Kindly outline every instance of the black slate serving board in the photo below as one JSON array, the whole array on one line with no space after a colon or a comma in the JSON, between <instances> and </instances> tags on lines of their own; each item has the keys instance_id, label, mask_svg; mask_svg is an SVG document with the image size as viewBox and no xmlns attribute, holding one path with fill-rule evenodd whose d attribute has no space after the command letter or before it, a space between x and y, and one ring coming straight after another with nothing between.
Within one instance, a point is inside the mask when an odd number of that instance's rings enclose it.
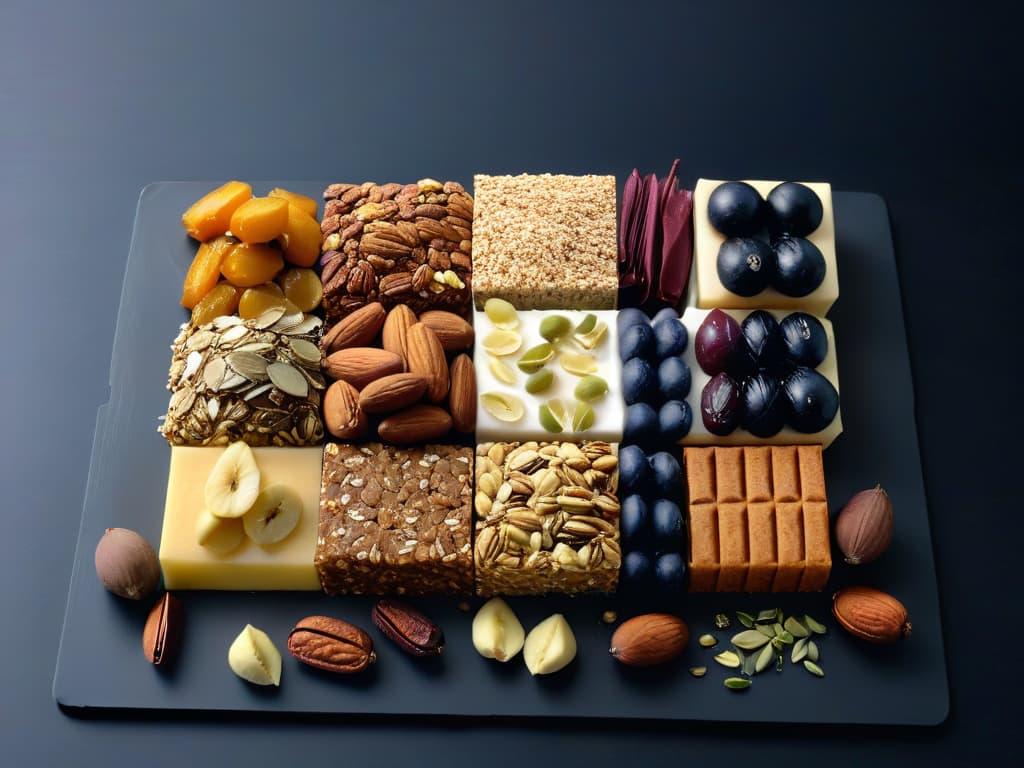
<instances>
[{"instance_id":1,"label":"black slate serving board","mask_svg":"<svg viewBox=\"0 0 1024 768\"><path fill-rule=\"evenodd\" d=\"M546 678L531 678L520 658L504 665L478 657L469 639L472 614L460 610L455 596L416 601L444 627L448 645L439 659L418 660L405 656L370 626L370 598L332 598L316 593L181 593L187 612L184 649L179 663L170 670L155 669L142 658L141 628L152 599L136 605L107 594L94 575L93 551L106 526L136 528L156 546L159 542L170 449L155 430L168 402L165 386L170 344L186 314L178 305L181 283L196 248L181 229L180 214L216 182L167 182L146 186L140 197L113 345L110 401L99 409L85 501L53 687L54 698L67 712L98 708L154 710L212 710L292 713L631 718L715 721L935 725L947 718L949 699L938 594L914 414L914 398L895 261L885 203L877 194L834 193L841 297L829 314L836 331L844 432L824 454L831 515L856 491L881 482L894 501L896 525L893 547L879 562L855 569L837 560L828 592L819 595L682 595L673 609L689 621L692 639L681 659L665 667L645 670L624 669L606 653L612 628L600 619L611 608L623 619L648 608L605 596L509 599L527 629L553 612L564 612L576 634L580 652L570 668ZM281 688L264 690L241 681L227 668L227 647L246 622L265 629L283 651L288 632L299 618L316 613L335 615L369 628L377 644L378 662L367 674L336 678L299 664L285 654ZM831 631L819 643L826 678L819 679L787 661L783 672L762 672L749 690L737 694L721 685L730 672L711 661L734 630L713 631L713 614L775 607L823 619ZM908 606L914 626L912 638L894 647L870 647L841 632L829 612L832 590L854 582L891 591ZM305 182L280 184L318 198L325 183ZM722 640L716 650L701 649L694 638L711 630ZM696 664L708 666L708 676L696 680L686 670ZM277 184L259 184L257 195Z\"/></svg>"}]
</instances>

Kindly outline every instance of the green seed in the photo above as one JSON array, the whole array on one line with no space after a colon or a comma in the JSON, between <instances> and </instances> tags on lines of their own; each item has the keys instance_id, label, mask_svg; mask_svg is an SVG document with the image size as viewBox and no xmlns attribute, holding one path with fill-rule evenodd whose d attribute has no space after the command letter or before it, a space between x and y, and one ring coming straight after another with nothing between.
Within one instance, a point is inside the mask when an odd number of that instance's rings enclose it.
<instances>
[{"instance_id":1,"label":"green seed","mask_svg":"<svg viewBox=\"0 0 1024 768\"><path fill-rule=\"evenodd\" d=\"M486 315L497 328L508 330L515 329L519 324L516 308L511 303L499 298L488 298L484 306L484 311Z\"/></svg>"},{"instance_id":2,"label":"green seed","mask_svg":"<svg viewBox=\"0 0 1024 768\"><path fill-rule=\"evenodd\" d=\"M525 373L530 374L539 370L554 358L554 347L549 343L542 343L531 348L525 352L518 362L518 367Z\"/></svg>"},{"instance_id":3,"label":"green seed","mask_svg":"<svg viewBox=\"0 0 1024 768\"><path fill-rule=\"evenodd\" d=\"M589 350L597 347L606 334L607 328L607 324L601 320L599 323L594 315L588 315L584 320L577 328L574 333L574 340L583 348ZM593 324L587 323L593 318ZM585 326L588 330L582 330Z\"/></svg>"},{"instance_id":4,"label":"green seed","mask_svg":"<svg viewBox=\"0 0 1024 768\"><path fill-rule=\"evenodd\" d=\"M775 636L783 643L788 645L793 644L794 638L792 634L785 630L783 630Z\"/></svg>"},{"instance_id":5,"label":"green seed","mask_svg":"<svg viewBox=\"0 0 1024 768\"><path fill-rule=\"evenodd\" d=\"M698 641L701 646L705 648L710 648L717 644L718 640L713 635L709 634L704 634L700 636Z\"/></svg>"},{"instance_id":6,"label":"green seed","mask_svg":"<svg viewBox=\"0 0 1024 768\"><path fill-rule=\"evenodd\" d=\"M755 621L758 623L765 623L774 624L778 619L778 609L767 609L759 612Z\"/></svg>"},{"instance_id":7,"label":"green seed","mask_svg":"<svg viewBox=\"0 0 1024 768\"><path fill-rule=\"evenodd\" d=\"M521 401L516 397L507 393L495 392L490 392L480 395L481 405L492 415L499 420L505 422L518 422L524 414L525 409Z\"/></svg>"},{"instance_id":8,"label":"green seed","mask_svg":"<svg viewBox=\"0 0 1024 768\"><path fill-rule=\"evenodd\" d=\"M714 622L717 629L724 629L729 628L731 622L730 621L729 616L723 613L715 614Z\"/></svg>"},{"instance_id":9,"label":"green seed","mask_svg":"<svg viewBox=\"0 0 1024 768\"><path fill-rule=\"evenodd\" d=\"M525 390L531 394L539 394L549 389L554 379L554 372L548 368L542 368L528 376L525 386Z\"/></svg>"},{"instance_id":10,"label":"green seed","mask_svg":"<svg viewBox=\"0 0 1024 768\"><path fill-rule=\"evenodd\" d=\"M689 673L693 676L697 678L703 677L707 673L707 668L704 666L697 666L689 668Z\"/></svg>"},{"instance_id":11,"label":"green seed","mask_svg":"<svg viewBox=\"0 0 1024 768\"><path fill-rule=\"evenodd\" d=\"M607 382L599 376L595 375L586 375L577 384L574 390L574 394L577 399L583 401L593 401L601 398L607 393L609 388Z\"/></svg>"},{"instance_id":12,"label":"green seed","mask_svg":"<svg viewBox=\"0 0 1024 768\"><path fill-rule=\"evenodd\" d=\"M758 655L755 666L755 673L761 673L771 666L776 657L776 650L770 645L766 645Z\"/></svg>"},{"instance_id":13,"label":"green seed","mask_svg":"<svg viewBox=\"0 0 1024 768\"><path fill-rule=\"evenodd\" d=\"M755 631L759 632L769 638L776 637L776 631L773 625L759 624L754 627Z\"/></svg>"},{"instance_id":14,"label":"green seed","mask_svg":"<svg viewBox=\"0 0 1024 768\"><path fill-rule=\"evenodd\" d=\"M541 336L550 342L554 342L568 334L571 328L571 324L567 317L560 315L547 316L541 321L539 331Z\"/></svg>"},{"instance_id":15,"label":"green seed","mask_svg":"<svg viewBox=\"0 0 1024 768\"><path fill-rule=\"evenodd\" d=\"M574 330L574 334L587 334L594 330L597 323L597 319L596 315L592 313L588 313L580 323L579 323Z\"/></svg>"},{"instance_id":16,"label":"green seed","mask_svg":"<svg viewBox=\"0 0 1024 768\"><path fill-rule=\"evenodd\" d=\"M811 660L809 661L816 662L819 660L819 653L818 648L815 642L809 640L807 647L807 658Z\"/></svg>"},{"instance_id":17,"label":"green seed","mask_svg":"<svg viewBox=\"0 0 1024 768\"><path fill-rule=\"evenodd\" d=\"M730 668L740 668L741 662L739 655L732 651L724 651L714 656L714 660L721 665Z\"/></svg>"},{"instance_id":18,"label":"green seed","mask_svg":"<svg viewBox=\"0 0 1024 768\"><path fill-rule=\"evenodd\" d=\"M752 682L750 679L735 677L731 677L724 680L724 685L731 690L744 690L750 687Z\"/></svg>"},{"instance_id":19,"label":"green seed","mask_svg":"<svg viewBox=\"0 0 1024 768\"><path fill-rule=\"evenodd\" d=\"M821 667L812 661L808 659L803 661L804 667L810 672L816 676L820 677L824 677L824 672Z\"/></svg>"},{"instance_id":20,"label":"green seed","mask_svg":"<svg viewBox=\"0 0 1024 768\"><path fill-rule=\"evenodd\" d=\"M808 636L810 633L807 627L799 620L795 617L788 617L784 624L784 628L795 637L803 638Z\"/></svg>"},{"instance_id":21,"label":"green seed","mask_svg":"<svg viewBox=\"0 0 1024 768\"><path fill-rule=\"evenodd\" d=\"M785 645L782 640L778 637L773 637L770 642L771 646L777 651L781 653L784 649Z\"/></svg>"},{"instance_id":22,"label":"green seed","mask_svg":"<svg viewBox=\"0 0 1024 768\"><path fill-rule=\"evenodd\" d=\"M737 611L736 615L739 622L744 626L751 629L754 625L755 621L751 615L741 611Z\"/></svg>"},{"instance_id":23,"label":"green seed","mask_svg":"<svg viewBox=\"0 0 1024 768\"><path fill-rule=\"evenodd\" d=\"M825 626L818 622L808 615L805 615L803 620L810 630L816 634L827 634L827 629Z\"/></svg>"},{"instance_id":24,"label":"green seed","mask_svg":"<svg viewBox=\"0 0 1024 768\"><path fill-rule=\"evenodd\" d=\"M562 422L558 419L553 411L551 404L542 404L539 408L538 418L541 426L547 431L553 433L561 433L564 428ZM553 403L560 401L552 401Z\"/></svg>"},{"instance_id":25,"label":"green seed","mask_svg":"<svg viewBox=\"0 0 1024 768\"><path fill-rule=\"evenodd\" d=\"M585 403L577 402L573 416L572 423L573 430L579 432L585 431L594 425L595 418L595 414L592 408Z\"/></svg>"},{"instance_id":26,"label":"green seed","mask_svg":"<svg viewBox=\"0 0 1024 768\"><path fill-rule=\"evenodd\" d=\"M806 638L802 638L795 643L791 652L791 662L795 664L804 660L808 653L808 641Z\"/></svg>"},{"instance_id":27,"label":"green seed","mask_svg":"<svg viewBox=\"0 0 1024 768\"><path fill-rule=\"evenodd\" d=\"M746 630L734 636L731 641L736 647L745 650L755 650L760 648L769 642L769 638L760 632L753 630Z\"/></svg>"}]
</instances>

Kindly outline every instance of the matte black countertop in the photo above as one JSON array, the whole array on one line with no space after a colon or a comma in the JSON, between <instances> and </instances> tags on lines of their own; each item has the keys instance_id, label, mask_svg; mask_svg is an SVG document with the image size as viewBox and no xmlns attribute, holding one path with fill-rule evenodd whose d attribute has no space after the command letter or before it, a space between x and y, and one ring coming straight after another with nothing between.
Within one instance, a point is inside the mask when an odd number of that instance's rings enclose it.
<instances>
[{"instance_id":1,"label":"matte black countertop","mask_svg":"<svg viewBox=\"0 0 1024 768\"><path fill-rule=\"evenodd\" d=\"M1018 18L997 4L753 2L380 3L366 2L7 2L0 9L0 221L3 233L2 327L7 343L0 382L8 428L2 451L4 527L0 543L0 763L13 766L140 764L148 766L245 764L458 765L545 763L596 765L814 761L818 765L998 765L1016 763L1024 745L1019 722L1020 582L1019 414L1011 376L1022 267L1015 235L1022 179ZM138 193L152 181L236 178L247 180L472 178L473 172L613 172L621 182L634 166L663 175L677 156L688 185L698 177L828 179L836 189L878 192L889 204L915 387L917 420L942 604L952 709L945 725L924 729L561 721L475 721L350 718L319 719L64 713L50 694L98 407L107 400L112 337Z\"/></svg>"}]
</instances>

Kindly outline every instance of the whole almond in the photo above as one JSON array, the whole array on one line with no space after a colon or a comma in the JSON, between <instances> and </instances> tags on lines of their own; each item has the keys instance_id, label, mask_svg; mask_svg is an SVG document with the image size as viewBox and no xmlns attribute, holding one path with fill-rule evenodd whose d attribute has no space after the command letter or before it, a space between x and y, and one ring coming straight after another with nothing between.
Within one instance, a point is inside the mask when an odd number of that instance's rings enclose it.
<instances>
[{"instance_id":1,"label":"whole almond","mask_svg":"<svg viewBox=\"0 0 1024 768\"><path fill-rule=\"evenodd\" d=\"M359 394L359 405L366 413L384 414L393 412L415 403L423 396L427 387L427 379L418 373L399 373L383 377L367 384Z\"/></svg>"},{"instance_id":2,"label":"whole almond","mask_svg":"<svg viewBox=\"0 0 1024 768\"><path fill-rule=\"evenodd\" d=\"M160 563L155 551L146 539L134 530L114 527L106 529L95 550L94 559L97 576L106 589L121 597L138 600L149 595L157 588L161 575Z\"/></svg>"},{"instance_id":3,"label":"whole almond","mask_svg":"<svg viewBox=\"0 0 1024 768\"><path fill-rule=\"evenodd\" d=\"M853 565L868 563L880 557L888 548L891 543L893 534L893 509L891 501L879 484L874 489L864 490L854 495L840 511L835 524L836 540L845 557L847 563Z\"/></svg>"},{"instance_id":4,"label":"whole almond","mask_svg":"<svg viewBox=\"0 0 1024 768\"><path fill-rule=\"evenodd\" d=\"M438 406L419 404L395 413L385 418L378 426L378 434L382 440L395 444L410 444L430 441L441 437L451 430L452 420L448 412Z\"/></svg>"},{"instance_id":5,"label":"whole almond","mask_svg":"<svg viewBox=\"0 0 1024 768\"><path fill-rule=\"evenodd\" d=\"M346 381L357 389L361 389L374 380L384 376L403 372L405 366L402 358L397 354L381 349L370 347L353 347L340 350L327 356L324 366L327 374L333 378Z\"/></svg>"},{"instance_id":6,"label":"whole almond","mask_svg":"<svg viewBox=\"0 0 1024 768\"><path fill-rule=\"evenodd\" d=\"M870 587L856 586L842 589L833 596L833 614L842 627L855 636L872 643L885 644L892 643L910 635L912 626L908 619L907 610L899 600L884 592Z\"/></svg>"},{"instance_id":7,"label":"whole almond","mask_svg":"<svg viewBox=\"0 0 1024 768\"><path fill-rule=\"evenodd\" d=\"M474 339L474 330L472 325L460 316L451 312L443 310L431 310L420 314L419 321L433 330L441 343L443 349L447 352L460 351L465 350L472 346Z\"/></svg>"},{"instance_id":8,"label":"whole almond","mask_svg":"<svg viewBox=\"0 0 1024 768\"><path fill-rule=\"evenodd\" d=\"M299 621L288 636L287 649L292 656L302 663L331 672L342 674L353 674L365 669L376 660L372 639L364 630L343 620L324 616L310 616Z\"/></svg>"},{"instance_id":9,"label":"whole almond","mask_svg":"<svg viewBox=\"0 0 1024 768\"><path fill-rule=\"evenodd\" d=\"M477 402L477 389L474 365L471 358L464 353L457 356L452 362L449 375L450 380L449 409L455 430L466 433L474 432L476 424Z\"/></svg>"},{"instance_id":10,"label":"whole almond","mask_svg":"<svg viewBox=\"0 0 1024 768\"><path fill-rule=\"evenodd\" d=\"M407 603L392 599L381 599L372 610L372 620L376 627L387 637L397 644L401 650L410 655L419 657L439 655L443 649L445 640L443 631L433 620Z\"/></svg>"},{"instance_id":11,"label":"whole almond","mask_svg":"<svg viewBox=\"0 0 1024 768\"><path fill-rule=\"evenodd\" d=\"M418 321L416 316L410 308L404 304L398 304L389 311L384 322L382 332L382 345L384 349L400 356L403 360L407 360L407 333L409 328Z\"/></svg>"},{"instance_id":12,"label":"whole almond","mask_svg":"<svg viewBox=\"0 0 1024 768\"><path fill-rule=\"evenodd\" d=\"M182 602L170 593L164 593L151 610L145 623L142 640L144 654L148 661L157 666L168 666L174 663L180 649L185 615Z\"/></svg>"},{"instance_id":13,"label":"whole almond","mask_svg":"<svg viewBox=\"0 0 1024 768\"><path fill-rule=\"evenodd\" d=\"M686 646L689 637L687 624L677 616L661 613L650 613L634 617L620 625L613 634L609 651L613 657L624 664L631 666L650 666L666 662L680 655Z\"/></svg>"},{"instance_id":14,"label":"whole almond","mask_svg":"<svg viewBox=\"0 0 1024 768\"><path fill-rule=\"evenodd\" d=\"M349 440L359 439L364 436L368 426L367 416L360 404L360 392L345 380L338 380L331 384L325 392L323 402L323 414L325 426L329 433L338 439Z\"/></svg>"},{"instance_id":15,"label":"whole almond","mask_svg":"<svg viewBox=\"0 0 1024 768\"><path fill-rule=\"evenodd\" d=\"M382 305L378 302L372 302L348 315L332 326L323 337L321 341L321 348L329 354L345 348L366 346L373 340L380 331L385 320L386 313Z\"/></svg>"},{"instance_id":16,"label":"whole almond","mask_svg":"<svg viewBox=\"0 0 1024 768\"><path fill-rule=\"evenodd\" d=\"M407 353L406 360L410 372L419 374L425 377L427 381L426 397L433 403L440 403L447 397L449 388L449 372L443 348L435 333L423 323L416 323L407 330Z\"/></svg>"}]
</instances>

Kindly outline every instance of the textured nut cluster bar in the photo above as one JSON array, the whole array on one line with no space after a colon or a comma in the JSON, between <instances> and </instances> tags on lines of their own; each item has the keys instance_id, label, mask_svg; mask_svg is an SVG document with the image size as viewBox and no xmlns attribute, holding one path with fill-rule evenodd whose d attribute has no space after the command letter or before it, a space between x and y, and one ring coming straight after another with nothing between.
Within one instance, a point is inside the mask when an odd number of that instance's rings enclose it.
<instances>
[{"instance_id":1,"label":"textured nut cluster bar","mask_svg":"<svg viewBox=\"0 0 1024 768\"><path fill-rule=\"evenodd\" d=\"M729 591L763 592L816 591L825 588L831 569L829 525L821 446L781 446L684 448L684 457L688 496L689 560L689 590L694 592Z\"/></svg>"},{"instance_id":2,"label":"textured nut cluster bar","mask_svg":"<svg viewBox=\"0 0 1024 768\"><path fill-rule=\"evenodd\" d=\"M617 585L621 559L619 517L617 452L612 444L598 441L576 442L488 442L477 447L476 468L477 490L474 501L476 515L475 568L477 593L482 596L540 594L551 592L614 591Z\"/></svg>"},{"instance_id":3,"label":"textured nut cluster bar","mask_svg":"<svg viewBox=\"0 0 1024 768\"><path fill-rule=\"evenodd\" d=\"M420 594L473 591L473 566L471 538L472 450L467 447L432 445L402 448L374 443L359 445L330 443L325 446L318 535L315 562L324 590L329 594Z\"/></svg>"},{"instance_id":4,"label":"textured nut cluster bar","mask_svg":"<svg viewBox=\"0 0 1024 768\"><path fill-rule=\"evenodd\" d=\"M616 184L614 176L542 175L498 176L476 175L473 185L476 198L474 300L480 309L488 298L501 297L521 309L615 309L618 290L616 220Z\"/></svg>"},{"instance_id":5,"label":"textured nut cluster bar","mask_svg":"<svg viewBox=\"0 0 1024 768\"><path fill-rule=\"evenodd\" d=\"M473 199L459 183L425 179L415 184L333 184L324 191L325 206L321 229L323 236L321 258L324 308L328 325L373 301L380 301L386 309L403 302L417 314L430 309L447 309L468 317L471 307Z\"/></svg>"},{"instance_id":6,"label":"textured nut cluster bar","mask_svg":"<svg viewBox=\"0 0 1024 768\"><path fill-rule=\"evenodd\" d=\"M222 316L200 327L185 323L173 343L167 388L171 391L168 412L159 430L172 445L214 446L240 440L254 446L299 446L320 444L324 437L324 427L320 414L321 393L326 383L320 371L321 353L318 346L323 322L316 316L299 313L285 314L283 309L273 309L254 319L244 321L236 316Z\"/></svg>"}]
</instances>

